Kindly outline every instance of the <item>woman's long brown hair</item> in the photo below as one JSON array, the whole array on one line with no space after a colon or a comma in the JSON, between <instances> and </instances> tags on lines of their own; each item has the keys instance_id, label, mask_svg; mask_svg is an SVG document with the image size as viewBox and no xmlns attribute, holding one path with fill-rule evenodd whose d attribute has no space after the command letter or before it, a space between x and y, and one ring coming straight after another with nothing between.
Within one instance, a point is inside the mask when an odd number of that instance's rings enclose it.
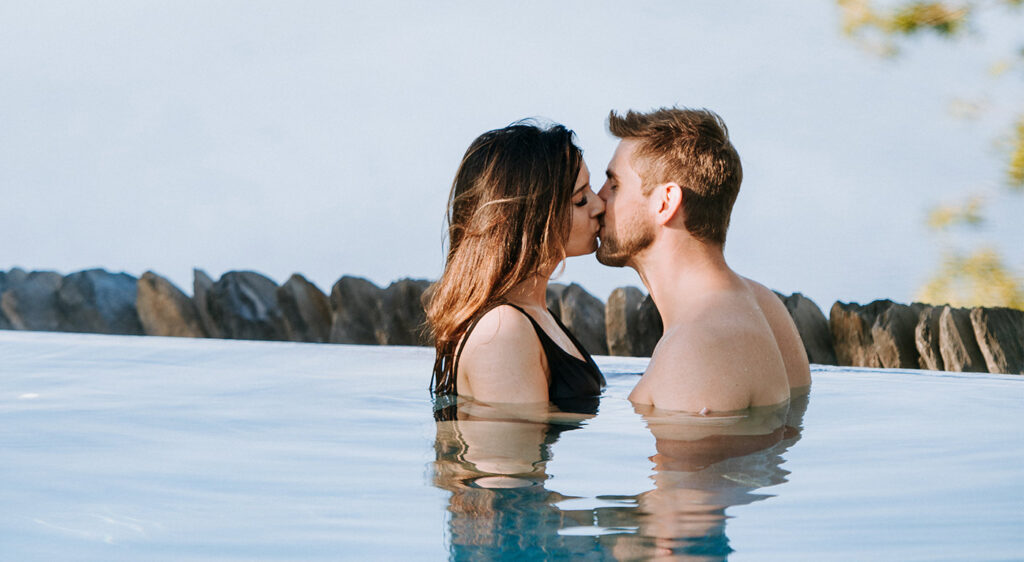
<instances>
[{"instance_id":1,"label":"woman's long brown hair","mask_svg":"<svg viewBox=\"0 0 1024 562\"><path fill-rule=\"evenodd\" d=\"M448 249L444 273L433 288L427 308L427 318L435 341L436 353L431 390L443 394L456 393L456 375L454 368L456 348L471 323L483 312L502 300L517 284L562 261L571 225L570 200L582 163L582 154L574 142L574 132L560 125L544 127L528 122L518 122L507 127L484 133L471 144L462 160L451 189L448 206Z\"/></svg>"}]
</instances>

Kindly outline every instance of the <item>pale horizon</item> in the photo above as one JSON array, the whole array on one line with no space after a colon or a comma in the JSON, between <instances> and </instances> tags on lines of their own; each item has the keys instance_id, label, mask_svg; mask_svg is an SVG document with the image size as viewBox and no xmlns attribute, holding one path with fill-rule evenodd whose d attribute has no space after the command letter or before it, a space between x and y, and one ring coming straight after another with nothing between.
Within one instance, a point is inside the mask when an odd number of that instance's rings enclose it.
<instances>
[{"instance_id":1,"label":"pale horizon","mask_svg":"<svg viewBox=\"0 0 1024 562\"><path fill-rule=\"evenodd\" d=\"M796 2L727 6L712 2L647 4L626 10L611 2L527 3L494 6L471 3L365 5L246 3L184 4L9 4L0 8L0 124L0 187L5 213L0 269L54 270L64 274L95 267L138 276L151 269L191 294L194 266L217 278L228 270L254 270L282 283L293 273L300 273L326 292L343 274L364 277L381 286L403 277L437 279L443 266L444 212L452 175L465 148L477 134L528 117L551 119L575 130L596 183L616 144L604 127L608 111L668 106L707 107L723 116L744 164L744 181L732 220L725 256L736 271L785 294L801 292L827 311L834 300L865 303L882 297L908 303L938 265L942 244L924 225L927 208L979 190L998 193L1002 156L992 145L1024 90L993 83L988 64L1012 50L1017 18L987 19L979 32L956 44L930 38L913 42L898 60L879 60L842 35L835 4ZM604 268L591 256L570 259L558 283L577 282L603 301L616 286L643 286L634 271ZM1013 268L1022 266L1019 248L1011 246L1014 208L992 205L990 228L968 239L993 239ZM958 98L981 99L989 110L973 121L952 117L950 107Z\"/></svg>"}]
</instances>

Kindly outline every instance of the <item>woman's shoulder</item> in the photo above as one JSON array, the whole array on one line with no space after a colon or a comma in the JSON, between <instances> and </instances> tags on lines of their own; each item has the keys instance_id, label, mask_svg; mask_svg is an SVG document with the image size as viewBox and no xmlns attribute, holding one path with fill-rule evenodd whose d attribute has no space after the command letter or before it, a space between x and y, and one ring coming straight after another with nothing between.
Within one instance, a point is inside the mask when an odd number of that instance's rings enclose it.
<instances>
[{"instance_id":1,"label":"woman's shoulder","mask_svg":"<svg viewBox=\"0 0 1024 562\"><path fill-rule=\"evenodd\" d=\"M540 346L531 320L522 311L508 304L501 304L489 310L478 320L472 330L466 337L464 353L469 352L470 348L519 347L523 346L530 347Z\"/></svg>"},{"instance_id":2,"label":"woman's shoulder","mask_svg":"<svg viewBox=\"0 0 1024 562\"><path fill-rule=\"evenodd\" d=\"M485 313L471 332L467 335L458 364L460 393L464 393L486 402L535 402L548 400L546 365L543 349L529 318L512 306L500 305Z\"/></svg>"}]
</instances>

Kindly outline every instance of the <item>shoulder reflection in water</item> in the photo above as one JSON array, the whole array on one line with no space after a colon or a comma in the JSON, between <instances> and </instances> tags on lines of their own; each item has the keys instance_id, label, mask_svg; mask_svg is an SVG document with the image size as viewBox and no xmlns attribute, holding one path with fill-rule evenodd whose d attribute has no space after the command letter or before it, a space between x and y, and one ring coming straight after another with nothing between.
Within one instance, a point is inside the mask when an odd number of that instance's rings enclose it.
<instances>
[{"instance_id":1,"label":"shoulder reflection in water","mask_svg":"<svg viewBox=\"0 0 1024 562\"><path fill-rule=\"evenodd\" d=\"M552 448L562 432L582 428L597 408L585 403L568 411L545 404L490 405L461 398L438 404L433 484L452 493L448 504L450 556L452 560L566 558L592 560L725 560L732 551L725 531L727 507L752 503L772 496L757 490L785 482L788 472L782 468L784 452L798 440L809 397L801 394L782 407L763 408L733 416L697 416L636 407L655 439L653 489L634 496L611 495L615 490L595 490L595 497L607 506L590 509L560 509L557 504L569 498L547 488L547 463L552 457ZM616 467L608 466L613 480Z\"/></svg>"}]
</instances>

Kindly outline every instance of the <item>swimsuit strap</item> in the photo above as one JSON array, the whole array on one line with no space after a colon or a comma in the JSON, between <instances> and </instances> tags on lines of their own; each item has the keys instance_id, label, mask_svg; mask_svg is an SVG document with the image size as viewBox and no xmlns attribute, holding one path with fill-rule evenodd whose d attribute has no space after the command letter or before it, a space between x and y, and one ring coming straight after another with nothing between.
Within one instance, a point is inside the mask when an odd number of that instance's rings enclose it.
<instances>
[{"instance_id":1,"label":"swimsuit strap","mask_svg":"<svg viewBox=\"0 0 1024 562\"><path fill-rule=\"evenodd\" d=\"M538 337L547 336L547 335L531 315L527 313L524 309L514 304L506 302L505 304L517 310L527 317L537 333Z\"/></svg>"},{"instance_id":2,"label":"swimsuit strap","mask_svg":"<svg viewBox=\"0 0 1024 562\"><path fill-rule=\"evenodd\" d=\"M529 319L542 343L546 340L560 350L573 357L578 359L569 352L560 346L548 335L534 318L522 308L512 303L504 303L518 310ZM585 361L588 354L583 351L583 347L561 322L555 314L551 314L560 328L568 337Z\"/></svg>"},{"instance_id":3,"label":"swimsuit strap","mask_svg":"<svg viewBox=\"0 0 1024 562\"><path fill-rule=\"evenodd\" d=\"M549 336L532 316L519 306L511 303L502 301L495 303L490 307L485 309L470 325L466 331L458 347L454 360L452 373L455 378L456 382L453 386L457 394L457 383L458 367L460 358L470 334L482 318L486 314L498 306L507 305L519 311L530 321L543 347L547 347L546 342L575 359L580 359L563 349ZM593 363L592 359L572 333L565 327L555 314L551 314L558 326L569 338L586 363Z\"/></svg>"},{"instance_id":4,"label":"swimsuit strap","mask_svg":"<svg viewBox=\"0 0 1024 562\"><path fill-rule=\"evenodd\" d=\"M587 363L595 364L594 365L596 369L596 364L590 354L586 351L584 346L581 343L565 325L561 321L558 315L552 314L552 316L563 332L568 336L570 340Z\"/></svg>"}]
</instances>

